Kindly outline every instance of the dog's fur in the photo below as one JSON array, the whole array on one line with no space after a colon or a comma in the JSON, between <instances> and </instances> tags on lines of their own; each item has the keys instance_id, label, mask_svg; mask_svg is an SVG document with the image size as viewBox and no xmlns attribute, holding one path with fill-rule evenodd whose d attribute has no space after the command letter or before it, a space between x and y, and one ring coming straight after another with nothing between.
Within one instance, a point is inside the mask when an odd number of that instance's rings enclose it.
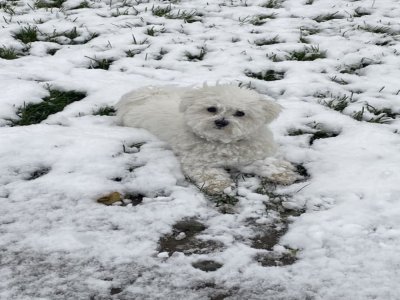
<instances>
[{"instance_id":1,"label":"dog's fur","mask_svg":"<svg viewBox=\"0 0 400 300\"><path fill-rule=\"evenodd\" d=\"M268 174L281 173L275 177L286 183L293 181L294 176L293 169L290 164L284 162L279 164L278 168L272 166L271 161L263 163L265 159L275 154L277 148L271 132L266 125L276 118L281 110L280 106L270 100L266 99L254 91L229 85L219 85L200 88L157 87L148 87L133 91L123 96L117 106L117 116L121 125L146 129L150 132L169 144L181 162L184 173L200 187L204 188L211 193L221 193L233 183L225 168L230 168L258 173L264 169Z\"/></svg>"}]
</instances>

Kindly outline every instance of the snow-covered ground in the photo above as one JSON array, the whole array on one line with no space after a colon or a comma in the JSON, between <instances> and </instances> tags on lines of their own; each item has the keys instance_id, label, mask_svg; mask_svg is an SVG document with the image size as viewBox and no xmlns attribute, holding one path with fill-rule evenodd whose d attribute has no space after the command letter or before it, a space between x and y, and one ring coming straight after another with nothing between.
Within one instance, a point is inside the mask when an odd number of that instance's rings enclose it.
<instances>
[{"instance_id":1,"label":"snow-covered ground","mask_svg":"<svg viewBox=\"0 0 400 300\"><path fill-rule=\"evenodd\" d=\"M364 1L325 0L263 0L231 1L67 0L59 7L46 7L46 2L27 0L0 0L0 57L11 51L21 57L0 60L0 299L385 299L400 299L400 119L400 6L397 0ZM248 86L275 99L285 110L272 126L282 153L288 160L305 168L310 177L290 186L272 186L255 177L238 177L237 203L216 207L220 199L208 198L184 179L177 160L167 146L143 130L117 127L114 117L93 114L101 108L114 105L122 94L141 86L174 84L180 86L214 84L218 81ZM39 102L49 94L49 89L84 92L87 96L37 124L26 126L10 126L21 106ZM107 207L96 200L117 191L129 199ZM36 39L23 42L18 34L23 29L37 31ZM100 63L112 62L108 69L94 68ZM256 79L273 76L271 81Z\"/></svg>"}]
</instances>

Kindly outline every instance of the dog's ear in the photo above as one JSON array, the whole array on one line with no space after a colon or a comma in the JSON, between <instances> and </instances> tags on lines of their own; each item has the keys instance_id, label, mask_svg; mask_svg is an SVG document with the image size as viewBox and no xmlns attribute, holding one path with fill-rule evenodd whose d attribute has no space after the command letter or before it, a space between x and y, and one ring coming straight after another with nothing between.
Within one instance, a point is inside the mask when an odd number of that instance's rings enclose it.
<instances>
[{"instance_id":1,"label":"dog's ear","mask_svg":"<svg viewBox=\"0 0 400 300\"><path fill-rule=\"evenodd\" d=\"M184 112L188 109L187 108L195 102L197 97L193 91L187 91L182 95L181 100L179 107L179 111L183 113Z\"/></svg>"},{"instance_id":2,"label":"dog's ear","mask_svg":"<svg viewBox=\"0 0 400 300\"><path fill-rule=\"evenodd\" d=\"M281 111L282 107L278 104L270 100L266 99L262 99L262 107L264 111L264 115L266 119L266 123L269 123L276 119Z\"/></svg>"}]
</instances>

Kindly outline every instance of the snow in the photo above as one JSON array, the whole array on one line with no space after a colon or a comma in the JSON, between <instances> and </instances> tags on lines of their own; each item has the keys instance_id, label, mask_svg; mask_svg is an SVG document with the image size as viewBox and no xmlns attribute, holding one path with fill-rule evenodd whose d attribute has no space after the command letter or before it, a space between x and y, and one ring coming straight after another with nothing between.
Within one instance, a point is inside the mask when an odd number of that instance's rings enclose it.
<instances>
[{"instance_id":1,"label":"snow","mask_svg":"<svg viewBox=\"0 0 400 300\"><path fill-rule=\"evenodd\" d=\"M350 117L368 103L377 109L389 108L395 113L400 113L399 7L397 1L312 1L285 0L276 8L261 7L266 1L171 1L172 13L197 12L201 21L187 23L182 20L153 16L152 7L166 7L170 1L148 1L90 0L88 8L76 8L81 1L67 0L61 9L35 8L34 0L0 1L0 45L22 51L27 46L13 37L22 26L39 28L39 40L30 44L25 56L12 60L0 59L0 299L352 299L399 299L400 252L400 122L398 116L384 123L367 122L374 114L366 110L362 122ZM101 107L114 105L125 92L148 85L200 86L205 82L213 85L217 82L248 85L273 98L285 108L272 127L283 157L306 168L310 177L289 186L278 186L269 194L260 194L261 178L238 175L237 202L226 214L210 199L184 178L177 160L168 146L144 130L118 127L114 117L92 115ZM9 127L9 119L16 119L16 109L28 103L37 103L48 95L48 87L85 92L88 96L35 125ZM194 218L206 227L196 234L197 242L209 245L208 253L171 253L160 246L160 239L170 236L179 244L191 239L190 234L176 229L177 222ZM251 239L272 227L282 228L282 235L270 250L255 248ZM114 192L141 196L141 204L104 206L95 200ZM326 52L326 58L309 61L286 60L287 53L313 45ZM266 267L256 259L261 255L284 255L292 252L298 257L295 263ZM317 94L352 99L342 113L328 108ZM247 70L255 73L272 69L285 73L282 80L264 81L245 76ZM79 36L72 45L66 37L46 42L46 35L77 29ZM223 266L209 273L193 267L198 260L213 260ZM281 207L303 212L286 217L274 209L276 195L282 197ZM113 59L109 70L88 68L93 59ZM339 134L334 137L317 139L310 145L311 134L321 129ZM250 23L251 16L277 14L259 27ZM276 37L281 42L257 47L254 41ZM184 53L199 54L202 47L206 52L203 60L190 61ZM390 28L390 33L375 33L362 29L366 26ZM319 22L312 19L334 13L335 19ZM361 63L369 65L349 73L343 71ZM353 16L356 9L369 14L358 17ZM291 135L292 130L302 130L307 134ZM273 53L284 61L268 59ZM48 49L60 49L53 55L47 54ZM157 32L153 36L145 33L152 28ZM135 51L133 58L126 55L127 50ZM98 36L83 44L95 32ZM299 42L301 37L310 42L306 44ZM309 34L310 29L319 29L315 34ZM348 84L335 83L335 78Z\"/></svg>"}]
</instances>

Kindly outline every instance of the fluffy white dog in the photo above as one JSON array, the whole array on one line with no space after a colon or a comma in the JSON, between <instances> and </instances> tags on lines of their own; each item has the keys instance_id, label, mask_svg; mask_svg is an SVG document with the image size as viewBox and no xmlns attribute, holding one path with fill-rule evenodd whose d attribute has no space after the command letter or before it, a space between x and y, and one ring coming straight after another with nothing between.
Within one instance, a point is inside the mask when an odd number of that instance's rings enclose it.
<instances>
[{"instance_id":1,"label":"fluffy white dog","mask_svg":"<svg viewBox=\"0 0 400 300\"><path fill-rule=\"evenodd\" d=\"M297 177L291 164L281 160L272 158L277 149L271 132L266 125L276 118L280 111L280 106L262 96L254 91L230 85L218 85L198 88L160 87L148 87L133 91L123 96L117 106L117 116L121 125L145 129L169 144L181 161L183 173L198 185L210 193L220 193L234 184L226 169L234 169L244 172L268 177L272 180L284 184L292 183Z\"/></svg>"}]
</instances>

